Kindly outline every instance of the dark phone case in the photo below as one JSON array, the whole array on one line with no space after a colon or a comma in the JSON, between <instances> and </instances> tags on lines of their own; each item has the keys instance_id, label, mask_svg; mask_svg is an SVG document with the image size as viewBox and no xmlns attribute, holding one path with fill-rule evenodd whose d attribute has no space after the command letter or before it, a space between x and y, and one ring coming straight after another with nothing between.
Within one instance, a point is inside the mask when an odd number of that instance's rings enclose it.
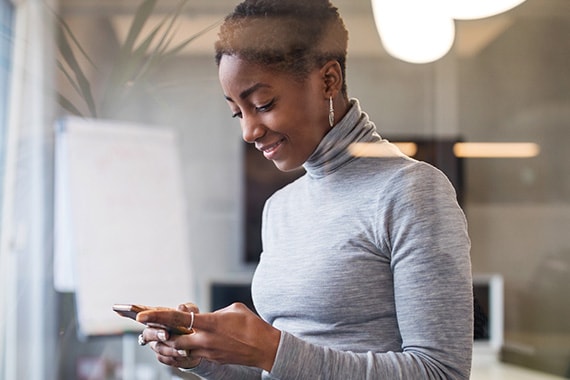
<instances>
[{"instance_id":1,"label":"dark phone case","mask_svg":"<svg viewBox=\"0 0 570 380\"><path fill-rule=\"evenodd\" d=\"M120 304L116 304L114 305L113 306L113 310L120 315L131 319L136 320L136 317L138 313L147 309L149 309L148 308L137 305Z\"/></svg>"},{"instance_id":2,"label":"dark phone case","mask_svg":"<svg viewBox=\"0 0 570 380\"><path fill-rule=\"evenodd\" d=\"M124 317L132 319L136 321L136 317L138 313L143 311L152 309L152 307L143 306L141 305L119 304L113 305L113 310L118 314ZM182 326L167 326L159 324L150 323L146 325L154 328L164 329L170 333L180 335L189 334L194 331Z\"/></svg>"}]
</instances>

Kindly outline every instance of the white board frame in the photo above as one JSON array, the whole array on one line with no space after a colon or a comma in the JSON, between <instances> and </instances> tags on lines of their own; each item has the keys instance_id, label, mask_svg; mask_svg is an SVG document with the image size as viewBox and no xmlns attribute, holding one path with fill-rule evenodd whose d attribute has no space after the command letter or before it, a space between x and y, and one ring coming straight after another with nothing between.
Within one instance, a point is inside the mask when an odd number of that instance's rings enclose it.
<instances>
[{"instance_id":1,"label":"white board frame","mask_svg":"<svg viewBox=\"0 0 570 380\"><path fill-rule=\"evenodd\" d=\"M103 120L82 119L70 117L60 121L56 129L56 231L54 277L59 291L75 291L79 331L80 335L108 335L140 331L142 326L135 322L120 317L111 310L114 303L133 303L174 307L195 297L192 263L189 249L187 211L184 189L183 175L176 133L172 129Z\"/></svg>"}]
</instances>

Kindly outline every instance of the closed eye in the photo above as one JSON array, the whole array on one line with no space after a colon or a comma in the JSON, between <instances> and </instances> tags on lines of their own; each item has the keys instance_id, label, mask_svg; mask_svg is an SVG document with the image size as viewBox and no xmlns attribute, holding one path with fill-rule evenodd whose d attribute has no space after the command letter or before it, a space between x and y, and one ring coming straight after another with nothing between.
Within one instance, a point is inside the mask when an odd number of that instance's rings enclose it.
<instances>
[{"instance_id":1,"label":"closed eye","mask_svg":"<svg viewBox=\"0 0 570 380\"><path fill-rule=\"evenodd\" d=\"M274 107L276 100L275 98L269 102L261 106L259 106L255 107L255 111L258 112L268 112ZM243 116L242 112L241 111L237 111L232 114L232 118L242 118Z\"/></svg>"},{"instance_id":2,"label":"closed eye","mask_svg":"<svg viewBox=\"0 0 570 380\"><path fill-rule=\"evenodd\" d=\"M257 107L256 106L256 111L261 112L266 112L270 111L273 107L275 103L275 99L272 99L270 102L264 105Z\"/></svg>"}]
</instances>

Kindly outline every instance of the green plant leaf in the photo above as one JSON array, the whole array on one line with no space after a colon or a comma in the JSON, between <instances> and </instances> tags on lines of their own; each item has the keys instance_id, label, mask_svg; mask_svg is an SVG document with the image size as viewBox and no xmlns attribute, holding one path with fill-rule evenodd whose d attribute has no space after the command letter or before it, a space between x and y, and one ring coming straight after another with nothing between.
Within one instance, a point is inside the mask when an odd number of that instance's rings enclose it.
<instances>
[{"instance_id":1,"label":"green plant leaf","mask_svg":"<svg viewBox=\"0 0 570 380\"><path fill-rule=\"evenodd\" d=\"M73 78L69 72L61 62L62 61L56 60L56 64L58 68L64 75L72 87L76 92L77 94L81 96L83 95L77 83Z\"/></svg>"},{"instance_id":2,"label":"green plant leaf","mask_svg":"<svg viewBox=\"0 0 570 380\"><path fill-rule=\"evenodd\" d=\"M134 45L140 34L144 26L150 17L155 7L157 0L145 0L137 9L135 16L128 33L127 37L123 46L123 53L128 54L133 50Z\"/></svg>"},{"instance_id":3,"label":"green plant leaf","mask_svg":"<svg viewBox=\"0 0 570 380\"><path fill-rule=\"evenodd\" d=\"M83 48L77 39L69 26L61 16L54 14L58 22L59 27L60 27L59 31L59 35L66 35L70 37L74 45L79 51L86 60L95 68L97 68L95 64L91 59L87 53Z\"/></svg>"},{"instance_id":4,"label":"green plant leaf","mask_svg":"<svg viewBox=\"0 0 570 380\"><path fill-rule=\"evenodd\" d=\"M60 52L66 63L74 73L77 84L80 89L89 110L92 116L96 117L97 114L94 99L91 91L91 87L87 78L77 60L69 43L65 34L61 33L59 43Z\"/></svg>"},{"instance_id":5,"label":"green plant leaf","mask_svg":"<svg viewBox=\"0 0 570 380\"><path fill-rule=\"evenodd\" d=\"M101 112L107 114L116 108L116 104L126 98L130 92L133 80L138 76L137 73L144 64L146 52L160 29L161 25L155 27L143 41L135 49L135 44L139 38L144 26L151 16L156 4L157 0L145 0L138 7L131 25L128 34L110 74L109 83L104 92L101 104Z\"/></svg>"},{"instance_id":6,"label":"green plant leaf","mask_svg":"<svg viewBox=\"0 0 570 380\"><path fill-rule=\"evenodd\" d=\"M187 1L181 1L177 8L170 17L170 21L159 43L154 51L159 53L163 51L168 48L169 42L174 36L173 29L177 19L178 19L183 8L186 2Z\"/></svg>"},{"instance_id":7,"label":"green plant leaf","mask_svg":"<svg viewBox=\"0 0 570 380\"><path fill-rule=\"evenodd\" d=\"M81 116L84 117L84 115L79 110L69 99L62 95L62 94L58 93L58 103L65 109L72 114L77 116Z\"/></svg>"},{"instance_id":8,"label":"green plant leaf","mask_svg":"<svg viewBox=\"0 0 570 380\"><path fill-rule=\"evenodd\" d=\"M214 29L222 23L224 19L220 19L220 20L212 24L193 35L188 38L171 49L163 54L162 55L162 59L165 60L170 58L178 54L182 50L189 44L198 38L210 31Z\"/></svg>"},{"instance_id":9,"label":"green plant leaf","mask_svg":"<svg viewBox=\"0 0 570 380\"><path fill-rule=\"evenodd\" d=\"M113 103L119 102L127 98L134 88L134 84L142 80L154 66L154 62L157 58L157 52L164 43L174 24L176 18L181 11L185 1L181 3L173 14L168 15L134 48L135 41L141 38L139 35L151 14L155 2L151 1L145 1L140 6L134 19L130 29L129 36L113 70L111 77L111 82L113 85L109 87L104 96L104 108L112 107ZM149 53L151 46L160 32L161 38L156 47ZM166 31L162 31L166 24Z\"/></svg>"},{"instance_id":10,"label":"green plant leaf","mask_svg":"<svg viewBox=\"0 0 570 380\"><path fill-rule=\"evenodd\" d=\"M201 31L172 47L176 33L176 22L182 13L183 8L189 0L180 0L176 9L168 14L162 19L148 33L144 34L145 27L151 18L159 0L140 0L140 4L137 8L124 42L120 47L112 65L110 74L105 83L102 95L97 108L88 79L74 54L81 54L96 68L93 62L85 52L65 21L58 17L62 37L59 41L59 47L64 62L58 62L58 68L85 103L92 117L114 117L126 115L124 110L135 104L130 101L134 93L144 94L159 103L156 93L160 86L150 81L152 72L168 59L172 58L194 40L215 27L219 22ZM59 96L61 106L74 114L81 113L69 99ZM78 52L73 53L76 47Z\"/></svg>"},{"instance_id":11,"label":"green plant leaf","mask_svg":"<svg viewBox=\"0 0 570 380\"><path fill-rule=\"evenodd\" d=\"M146 57L146 62L138 68L139 70L136 76L138 78L145 74L152 65L156 58L164 49L168 48L168 46L173 37L172 29L177 18L180 13L185 2L185 1L180 4L175 12L171 15L166 16L154 29L134 52L137 57ZM148 51L151 45L158 33L168 23L166 30L162 32L162 36L152 52L148 53Z\"/></svg>"},{"instance_id":12,"label":"green plant leaf","mask_svg":"<svg viewBox=\"0 0 570 380\"><path fill-rule=\"evenodd\" d=\"M142 66L142 61L147 60L148 52L152 43L160 30L164 24L165 20L164 20L157 26L156 26L142 42L132 53L131 56L135 61L139 61L138 67Z\"/></svg>"}]
</instances>

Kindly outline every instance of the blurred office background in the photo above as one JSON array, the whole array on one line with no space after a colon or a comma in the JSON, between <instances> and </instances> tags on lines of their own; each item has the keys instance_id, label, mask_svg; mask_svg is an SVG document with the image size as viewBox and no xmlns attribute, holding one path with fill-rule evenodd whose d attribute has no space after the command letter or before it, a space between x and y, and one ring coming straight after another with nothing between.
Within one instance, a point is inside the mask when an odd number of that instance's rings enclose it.
<instances>
[{"instance_id":1,"label":"blurred office background","mask_svg":"<svg viewBox=\"0 0 570 380\"><path fill-rule=\"evenodd\" d=\"M456 20L456 39L450 52L435 62L415 65L395 58L386 53L375 29L370 0L336 0L350 33L347 78L349 95L358 98L384 138L431 147L430 159L449 169L469 222L474 274L498 274L504 281L504 337L497 353L498 361L547 375L570 378L570 149L570 2L566 0L529 0L508 12L478 20ZM57 68L58 47L56 14L61 16L96 66L76 53L97 100L105 90L119 50L124 43L140 0L0 0L0 176L2 203L0 282L0 379L112 379L125 377L121 366L125 355L134 355L137 380L170 378L165 368L156 363L148 350L124 350L133 341L117 336L78 338L73 293L56 292L53 287L53 247L54 121L68 113L54 95L54 88L79 105L81 98ZM196 281L196 303L205 311L223 304L223 289L232 289L231 297L244 299L255 265L255 254L247 256L246 201L247 172L246 152L238 122L233 120L220 90L211 47L217 32L213 27L147 77L153 93L138 91L129 95L129 101L108 116L157 128L173 128L179 133L189 228L189 241L194 270L188 272ZM238 2L224 0L188 0L179 20L177 38L182 39L216 24ZM457 157L453 151L454 142L532 143L539 147L538 154L522 157ZM153 13L158 19L176 10L177 0L159 0ZM87 107L79 106L81 112L88 113ZM137 265L135 272L148 270Z\"/></svg>"}]
</instances>

